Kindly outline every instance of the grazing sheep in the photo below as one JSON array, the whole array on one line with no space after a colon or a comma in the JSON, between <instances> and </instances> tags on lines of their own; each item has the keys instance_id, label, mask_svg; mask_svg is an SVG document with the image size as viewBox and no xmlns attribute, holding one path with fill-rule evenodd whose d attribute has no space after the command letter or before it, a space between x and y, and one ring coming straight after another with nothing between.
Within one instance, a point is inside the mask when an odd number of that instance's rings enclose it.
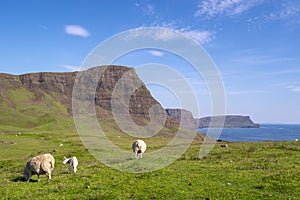
<instances>
[{"instance_id":1,"label":"grazing sheep","mask_svg":"<svg viewBox=\"0 0 300 200\"><path fill-rule=\"evenodd\" d=\"M141 159L142 158L142 154L146 151L147 146L145 142L142 140L136 140L132 145L133 152L135 153L135 158L138 158L140 154Z\"/></svg>"},{"instance_id":2,"label":"grazing sheep","mask_svg":"<svg viewBox=\"0 0 300 200\"><path fill-rule=\"evenodd\" d=\"M23 173L26 180L28 183L30 180L32 175L37 174L38 178L38 182L40 181L40 177L39 176L43 174L48 174L48 180L51 180L51 172L53 171L54 167L55 161L54 157L50 154L42 154L32 158L27 162Z\"/></svg>"},{"instance_id":3,"label":"grazing sheep","mask_svg":"<svg viewBox=\"0 0 300 200\"><path fill-rule=\"evenodd\" d=\"M68 169L69 171L67 172L71 173L72 171L72 167L73 169L75 174L76 174L78 163L78 161L76 157L75 156L71 158L68 158L64 157L63 160L63 164L69 163L69 167Z\"/></svg>"},{"instance_id":4,"label":"grazing sheep","mask_svg":"<svg viewBox=\"0 0 300 200\"><path fill-rule=\"evenodd\" d=\"M229 146L226 144L221 144L220 147L227 148Z\"/></svg>"}]
</instances>

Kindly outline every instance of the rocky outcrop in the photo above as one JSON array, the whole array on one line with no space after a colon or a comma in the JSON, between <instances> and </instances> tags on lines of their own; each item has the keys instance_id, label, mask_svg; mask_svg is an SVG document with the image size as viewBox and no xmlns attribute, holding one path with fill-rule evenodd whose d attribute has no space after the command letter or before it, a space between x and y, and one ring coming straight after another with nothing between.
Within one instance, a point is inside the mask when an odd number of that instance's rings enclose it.
<instances>
[{"instance_id":1,"label":"rocky outcrop","mask_svg":"<svg viewBox=\"0 0 300 200\"><path fill-rule=\"evenodd\" d=\"M249 116L233 115L227 115L225 116L220 116L206 117L198 119L199 124L199 128L214 127L234 128L258 128L260 127L259 124L255 124L250 118ZM224 125L223 123L224 121Z\"/></svg>"},{"instance_id":2,"label":"rocky outcrop","mask_svg":"<svg viewBox=\"0 0 300 200\"><path fill-rule=\"evenodd\" d=\"M198 123L196 119L195 120L191 112L187 110L183 109L165 109L167 114L177 120L180 124L182 126L186 128L194 130L198 128Z\"/></svg>"}]
</instances>

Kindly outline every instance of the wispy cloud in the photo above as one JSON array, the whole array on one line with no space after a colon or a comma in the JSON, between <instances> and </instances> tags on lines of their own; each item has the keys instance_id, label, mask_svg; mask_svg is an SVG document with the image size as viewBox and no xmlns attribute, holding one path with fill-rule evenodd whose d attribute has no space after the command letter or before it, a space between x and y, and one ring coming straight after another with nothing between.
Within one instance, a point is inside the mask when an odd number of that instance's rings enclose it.
<instances>
[{"instance_id":1,"label":"wispy cloud","mask_svg":"<svg viewBox=\"0 0 300 200\"><path fill-rule=\"evenodd\" d=\"M79 36L84 37L89 37L90 35L90 33L84 28L78 25L66 25L65 27L65 31L67 34Z\"/></svg>"},{"instance_id":2,"label":"wispy cloud","mask_svg":"<svg viewBox=\"0 0 300 200\"><path fill-rule=\"evenodd\" d=\"M143 14L147 16L151 16L151 17L156 15L155 10L155 8L153 4L147 3L135 3L135 6L140 9L143 13Z\"/></svg>"},{"instance_id":3,"label":"wispy cloud","mask_svg":"<svg viewBox=\"0 0 300 200\"><path fill-rule=\"evenodd\" d=\"M232 60L234 63L246 65L252 65L269 64L283 62L295 60L293 58L285 57L278 57L266 55L249 55L247 56L239 57Z\"/></svg>"},{"instance_id":4,"label":"wispy cloud","mask_svg":"<svg viewBox=\"0 0 300 200\"><path fill-rule=\"evenodd\" d=\"M292 2L288 2L288 1L281 4L281 8L272 12L265 16L266 19L272 20L276 20L285 19L298 16L300 15L300 3Z\"/></svg>"},{"instance_id":5,"label":"wispy cloud","mask_svg":"<svg viewBox=\"0 0 300 200\"><path fill-rule=\"evenodd\" d=\"M269 13L264 15L263 18L263 20L271 22L274 21L280 21L284 23L285 27L289 29L293 29L295 27L299 27L300 21L300 2L298 1L283 1L285 2L281 3L279 8L275 9Z\"/></svg>"},{"instance_id":6,"label":"wispy cloud","mask_svg":"<svg viewBox=\"0 0 300 200\"><path fill-rule=\"evenodd\" d=\"M207 18L211 18L216 16L221 15L231 16L238 15L262 3L265 0L204 0L198 5L198 9L194 14L194 16L203 16Z\"/></svg>"},{"instance_id":7,"label":"wispy cloud","mask_svg":"<svg viewBox=\"0 0 300 200\"><path fill-rule=\"evenodd\" d=\"M273 74L291 74L300 73L300 69L292 69L288 70L284 70L278 71L273 72Z\"/></svg>"},{"instance_id":8,"label":"wispy cloud","mask_svg":"<svg viewBox=\"0 0 300 200\"><path fill-rule=\"evenodd\" d=\"M211 41L212 39L213 41L213 33L208 31L192 30L185 30L183 29L178 31L180 32L187 37L194 40L199 43L201 44L205 44Z\"/></svg>"},{"instance_id":9,"label":"wispy cloud","mask_svg":"<svg viewBox=\"0 0 300 200\"><path fill-rule=\"evenodd\" d=\"M144 8L144 12L148 15L154 15L155 11L154 10L154 5L152 4L146 4L146 6Z\"/></svg>"},{"instance_id":10,"label":"wispy cloud","mask_svg":"<svg viewBox=\"0 0 300 200\"><path fill-rule=\"evenodd\" d=\"M283 88L290 90L288 91L296 92L300 92L300 86L295 84L289 84L291 85L287 85Z\"/></svg>"},{"instance_id":11,"label":"wispy cloud","mask_svg":"<svg viewBox=\"0 0 300 200\"><path fill-rule=\"evenodd\" d=\"M204 44L208 43L213 40L214 36L212 32L204 30L193 30L188 27L186 28L177 28L173 26L156 25L156 29L157 27L159 29L147 30L143 31L142 29L143 27L140 29L132 30L130 35L129 38L123 38L126 39L131 39L138 36L149 37L150 37L156 40L160 40L164 41L175 40L179 38L179 36L176 32L180 33L186 37L191 39L195 41L200 44Z\"/></svg>"},{"instance_id":12,"label":"wispy cloud","mask_svg":"<svg viewBox=\"0 0 300 200\"><path fill-rule=\"evenodd\" d=\"M179 26L180 22L172 20L173 21L165 20L160 16L156 10L154 5L153 4L145 3L135 3L135 6L142 10L143 14L147 16L152 19L150 20L153 21L149 24L145 24L140 28L147 27L153 27L169 29L174 30L195 41L200 44L206 44L212 41L214 37L214 33L210 31L206 30L192 29L194 28L189 27L185 27ZM169 31L165 30L166 31L162 30L160 31L155 33L150 37L164 41L176 39L177 36Z\"/></svg>"},{"instance_id":13,"label":"wispy cloud","mask_svg":"<svg viewBox=\"0 0 300 200\"><path fill-rule=\"evenodd\" d=\"M292 81L290 82L281 82L276 84L270 85L277 88L279 88L283 89L293 92L300 92L300 82L298 81Z\"/></svg>"},{"instance_id":14,"label":"wispy cloud","mask_svg":"<svg viewBox=\"0 0 300 200\"><path fill-rule=\"evenodd\" d=\"M162 51L152 50L147 51L152 55L157 57L161 57L165 55L164 54Z\"/></svg>"},{"instance_id":15,"label":"wispy cloud","mask_svg":"<svg viewBox=\"0 0 300 200\"><path fill-rule=\"evenodd\" d=\"M225 94L230 95L245 95L256 94L267 93L267 91L261 90L243 90L239 91L227 91L227 93Z\"/></svg>"},{"instance_id":16,"label":"wispy cloud","mask_svg":"<svg viewBox=\"0 0 300 200\"><path fill-rule=\"evenodd\" d=\"M258 49L246 49L244 50L240 50L234 53L231 59L232 64L236 64L240 65L251 66L258 65L267 64L282 63L295 60L295 58L283 56L281 54L272 52L273 51L269 51Z\"/></svg>"},{"instance_id":17,"label":"wispy cloud","mask_svg":"<svg viewBox=\"0 0 300 200\"><path fill-rule=\"evenodd\" d=\"M60 65L63 67L71 71L80 71L80 67L72 65Z\"/></svg>"},{"instance_id":18,"label":"wispy cloud","mask_svg":"<svg viewBox=\"0 0 300 200\"><path fill-rule=\"evenodd\" d=\"M291 91L296 92L300 92L300 87L295 87L291 89Z\"/></svg>"}]
</instances>

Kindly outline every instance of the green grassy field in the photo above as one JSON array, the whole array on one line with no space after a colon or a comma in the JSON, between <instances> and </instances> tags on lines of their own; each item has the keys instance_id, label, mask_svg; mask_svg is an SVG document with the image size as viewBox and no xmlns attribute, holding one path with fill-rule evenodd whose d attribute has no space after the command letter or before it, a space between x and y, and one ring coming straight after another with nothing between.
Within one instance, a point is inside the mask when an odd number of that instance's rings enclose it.
<instances>
[{"instance_id":1,"label":"green grassy field","mask_svg":"<svg viewBox=\"0 0 300 200\"><path fill-rule=\"evenodd\" d=\"M227 148L220 147L220 143L216 144L211 152L204 158L200 160L198 156L201 144L195 141L188 151L168 167L149 173L134 174L122 172L109 168L98 161L86 150L75 131L31 131L22 131L18 137L14 132L0 133L0 199L7 199L213 199L300 199L300 142L270 142L248 143L229 143ZM31 157L40 154L49 152L54 155L56 162L51 181L47 182L47 177L43 175L40 182L36 182L37 176L32 176L32 181L28 183L24 181L21 174L27 160ZM73 156L77 156L79 163L77 175L66 173L68 167L62 164L63 156ZM131 150L131 138L125 136L120 138L112 135L110 139L124 149ZM148 141L149 151L158 148L167 143L169 139L155 138ZM143 157L148 157L146 152Z\"/></svg>"}]
</instances>

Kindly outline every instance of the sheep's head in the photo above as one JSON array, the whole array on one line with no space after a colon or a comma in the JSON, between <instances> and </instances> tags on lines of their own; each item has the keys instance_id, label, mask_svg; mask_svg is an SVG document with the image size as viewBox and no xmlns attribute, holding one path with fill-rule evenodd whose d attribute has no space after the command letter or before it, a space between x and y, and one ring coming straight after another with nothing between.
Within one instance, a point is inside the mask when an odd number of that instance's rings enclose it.
<instances>
[{"instance_id":1,"label":"sheep's head","mask_svg":"<svg viewBox=\"0 0 300 200\"><path fill-rule=\"evenodd\" d=\"M69 160L69 158L68 160L65 156L63 159L63 164L66 164Z\"/></svg>"}]
</instances>

